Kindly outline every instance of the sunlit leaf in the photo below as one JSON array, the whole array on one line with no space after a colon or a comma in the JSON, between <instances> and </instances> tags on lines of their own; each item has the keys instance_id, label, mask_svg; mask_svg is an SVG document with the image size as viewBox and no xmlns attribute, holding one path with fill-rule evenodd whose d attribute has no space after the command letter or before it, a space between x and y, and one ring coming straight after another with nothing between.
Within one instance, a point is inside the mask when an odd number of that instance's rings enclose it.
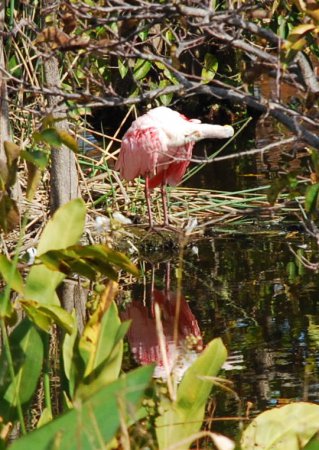
<instances>
[{"instance_id":1,"label":"sunlit leaf","mask_svg":"<svg viewBox=\"0 0 319 450\"><path fill-rule=\"evenodd\" d=\"M26 198L30 201L34 198L37 188L40 182L42 177L42 173L40 169L32 163L28 162L27 163L27 170L28 168L27 177L27 178Z\"/></svg>"},{"instance_id":2,"label":"sunlit leaf","mask_svg":"<svg viewBox=\"0 0 319 450\"><path fill-rule=\"evenodd\" d=\"M11 289L13 289L17 292L21 294L23 294L24 289L23 280L21 275L19 271L13 264L5 255L1 254L0 255L0 273L3 278L6 282L6 283L10 285Z\"/></svg>"},{"instance_id":3,"label":"sunlit leaf","mask_svg":"<svg viewBox=\"0 0 319 450\"><path fill-rule=\"evenodd\" d=\"M319 183L317 183L307 187L306 193L305 196L305 208L306 212L311 213L315 211L317 206L317 202L319 189Z\"/></svg>"},{"instance_id":4,"label":"sunlit leaf","mask_svg":"<svg viewBox=\"0 0 319 450\"><path fill-rule=\"evenodd\" d=\"M62 141L57 129L55 128L46 128L39 132L40 138L40 139L48 144L53 147L58 147L62 145Z\"/></svg>"},{"instance_id":5,"label":"sunlit leaf","mask_svg":"<svg viewBox=\"0 0 319 450\"><path fill-rule=\"evenodd\" d=\"M134 275L138 276L138 271L135 265L123 254L113 250L106 246L107 245L94 245L82 246L78 245L69 247L63 250L52 250L41 255L39 258L49 269L59 271L66 274L77 273L90 279L94 280L99 273L113 280L117 280L118 275L113 266L126 270Z\"/></svg>"},{"instance_id":6,"label":"sunlit leaf","mask_svg":"<svg viewBox=\"0 0 319 450\"><path fill-rule=\"evenodd\" d=\"M179 442L195 433L200 429L205 413L205 406L213 386L212 381L204 377L216 377L227 357L227 352L225 347L220 339L213 339L198 358L185 373L177 392L177 398L175 402L167 402L161 406L166 411L156 420L156 432L158 440L159 449L163 450L173 445L176 450L185 450L189 448L189 444L182 444L178 445Z\"/></svg>"},{"instance_id":7,"label":"sunlit leaf","mask_svg":"<svg viewBox=\"0 0 319 450\"><path fill-rule=\"evenodd\" d=\"M128 71L128 66L123 62L121 58L118 58L118 67L120 75L122 79L125 78L126 75Z\"/></svg>"},{"instance_id":8,"label":"sunlit leaf","mask_svg":"<svg viewBox=\"0 0 319 450\"><path fill-rule=\"evenodd\" d=\"M37 248L38 256L50 250L65 248L78 242L84 228L86 209L83 200L79 199L75 199L59 208L44 228ZM29 300L34 300L40 303L51 303L58 304L55 290L64 278L64 274L58 272L54 272L50 270L42 264L31 267L26 281L25 298Z\"/></svg>"},{"instance_id":9,"label":"sunlit leaf","mask_svg":"<svg viewBox=\"0 0 319 450\"><path fill-rule=\"evenodd\" d=\"M314 24L300 24L292 29L290 32L288 37L286 41L284 42L283 47L286 50L292 50L297 51L302 50L302 49L307 43L306 39L306 35L311 32L316 28Z\"/></svg>"},{"instance_id":10,"label":"sunlit leaf","mask_svg":"<svg viewBox=\"0 0 319 450\"><path fill-rule=\"evenodd\" d=\"M303 0L293 0L293 2L301 12L305 12L307 8L307 5L305 1Z\"/></svg>"},{"instance_id":11,"label":"sunlit leaf","mask_svg":"<svg viewBox=\"0 0 319 450\"><path fill-rule=\"evenodd\" d=\"M74 349L77 338L78 331L77 331L75 311L71 314L74 320L74 326L73 330L71 334L65 334L63 341L62 349L63 363L64 372L66 377L69 381L69 391L72 397L74 393L75 383L74 373L72 373L72 366L75 362L76 355L75 357Z\"/></svg>"},{"instance_id":12,"label":"sunlit leaf","mask_svg":"<svg viewBox=\"0 0 319 450\"><path fill-rule=\"evenodd\" d=\"M64 448L70 450L90 450L104 447L106 443L111 441L124 419L134 421L136 409L146 388L150 382L153 371L153 366L146 366L133 371L105 387L85 401L79 403L77 407L67 412L53 421L17 440L10 446L10 450L24 450L34 448L38 450L47 450L51 448Z\"/></svg>"},{"instance_id":13,"label":"sunlit leaf","mask_svg":"<svg viewBox=\"0 0 319 450\"><path fill-rule=\"evenodd\" d=\"M47 407L45 407L42 412L39 419L37 424L37 428L39 428L44 425L52 421L53 418L51 409Z\"/></svg>"},{"instance_id":14,"label":"sunlit leaf","mask_svg":"<svg viewBox=\"0 0 319 450\"><path fill-rule=\"evenodd\" d=\"M159 98L161 102L164 106L168 106L171 102L173 97L173 93L167 93L160 96L159 97ZM164 89L165 87L170 86L171 86L171 83L167 80L161 80L159 84L159 87Z\"/></svg>"},{"instance_id":15,"label":"sunlit leaf","mask_svg":"<svg viewBox=\"0 0 319 450\"><path fill-rule=\"evenodd\" d=\"M37 302L29 301L24 301L22 300L18 303L20 303L24 311L28 317L30 321L32 321L37 327L46 332L49 332L51 328L52 324L52 322L51 318L47 315L38 310L37 306Z\"/></svg>"},{"instance_id":16,"label":"sunlit leaf","mask_svg":"<svg viewBox=\"0 0 319 450\"><path fill-rule=\"evenodd\" d=\"M27 312L32 309L30 316L35 322L41 328L48 332L46 323L51 325L54 323L58 325L68 333L70 334L73 332L74 322L74 318L64 309L59 306L55 305L44 305L34 301L22 300L20 302Z\"/></svg>"},{"instance_id":17,"label":"sunlit leaf","mask_svg":"<svg viewBox=\"0 0 319 450\"><path fill-rule=\"evenodd\" d=\"M307 8L306 14L309 16L313 19L314 19L317 24L319 23L319 8L315 9L312 10L308 9ZM318 31L318 27L317 26L316 31Z\"/></svg>"},{"instance_id":18,"label":"sunlit leaf","mask_svg":"<svg viewBox=\"0 0 319 450\"><path fill-rule=\"evenodd\" d=\"M79 149L78 148L78 144L75 138L68 132L64 130L60 129L58 129L57 132L61 142L63 144L71 150L76 153L78 153Z\"/></svg>"},{"instance_id":19,"label":"sunlit leaf","mask_svg":"<svg viewBox=\"0 0 319 450\"><path fill-rule=\"evenodd\" d=\"M79 351L85 367L81 381L76 392L76 397L84 399L105 385L113 381L118 377L120 372L123 354L123 338L127 331L129 324L128 322L122 324L120 320L114 298L117 291L117 284L113 282L109 282L102 293L97 309L92 316L86 325L79 342Z\"/></svg>"},{"instance_id":20,"label":"sunlit leaf","mask_svg":"<svg viewBox=\"0 0 319 450\"><path fill-rule=\"evenodd\" d=\"M28 319L24 319L14 330L9 337L11 353L14 355L15 375L14 382L11 379L6 353L3 347L0 359L0 415L7 420L11 420L17 418L17 413L18 397L22 405L27 405L31 400L35 392L42 369L43 355L43 342L38 330L34 326Z\"/></svg>"},{"instance_id":21,"label":"sunlit leaf","mask_svg":"<svg viewBox=\"0 0 319 450\"><path fill-rule=\"evenodd\" d=\"M144 79L149 72L152 66L152 64L150 61L142 59L138 59L135 64L134 69L133 67L133 72L135 80L139 80Z\"/></svg>"},{"instance_id":22,"label":"sunlit leaf","mask_svg":"<svg viewBox=\"0 0 319 450\"><path fill-rule=\"evenodd\" d=\"M217 72L218 68L218 61L214 54L208 53L206 53L204 59L204 65L201 73L201 77L204 83L208 83L213 80Z\"/></svg>"},{"instance_id":23,"label":"sunlit leaf","mask_svg":"<svg viewBox=\"0 0 319 450\"><path fill-rule=\"evenodd\" d=\"M318 430L319 416L319 405L304 402L290 404L282 407L269 410L258 415L245 430L242 436L241 445L241 450L299 450L305 446Z\"/></svg>"}]
</instances>

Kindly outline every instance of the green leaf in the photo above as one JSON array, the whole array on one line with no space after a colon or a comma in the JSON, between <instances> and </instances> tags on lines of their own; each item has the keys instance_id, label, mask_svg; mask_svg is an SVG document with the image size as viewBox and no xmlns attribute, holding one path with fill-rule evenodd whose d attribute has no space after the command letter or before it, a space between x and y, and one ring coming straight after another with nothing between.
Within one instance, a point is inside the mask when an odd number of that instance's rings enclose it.
<instances>
[{"instance_id":1,"label":"green leaf","mask_svg":"<svg viewBox=\"0 0 319 450\"><path fill-rule=\"evenodd\" d=\"M303 450L318 450L319 448L319 437L318 432L317 432L308 443L304 448Z\"/></svg>"},{"instance_id":2,"label":"green leaf","mask_svg":"<svg viewBox=\"0 0 319 450\"><path fill-rule=\"evenodd\" d=\"M128 66L123 62L121 58L118 58L118 67L121 78L124 79L128 71Z\"/></svg>"},{"instance_id":3,"label":"green leaf","mask_svg":"<svg viewBox=\"0 0 319 450\"><path fill-rule=\"evenodd\" d=\"M24 160L33 164L37 167L42 170L46 169L47 166L49 162L49 153L41 150L36 150L30 151L22 150L21 152L21 156Z\"/></svg>"},{"instance_id":4,"label":"green leaf","mask_svg":"<svg viewBox=\"0 0 319 450\"><path fill-rule=\"evenodd\" d=\"M55 323L67 332L67 333L72 334L74 327L74 319L71 314L67 312L64 308L54 305L38 305L38 310L46 315Z\"/></svg>"},{"instance_id":5,"label":"green leaf","mask_svg":"<svg viewBox=\"0 0 319 450\"><path fill-rule=\"evenodd\" d=\"M79 342L79 348L84 360L86 363L86 376L104 360L108 358L114 347L119 342L115 340L121 323L114 300L117 292L117 284L111 281L106 286L100 297L98 307L86 325Z\"/></svg>"},{"instance_id":6,"label":"green leaf","mask_svg":"<svg viewBox=\"0 0 319 450\"><path fill-rule=\"evenodd\" d=\"M74 273L84 276L94 281L99 273L115 281L117 280L118 275L113 266L123 269L136 276L139 275L138 269L131 262L127 256L111 249L105 245L100 244L98 245L90 245L86 246L76 245L63 250L52 250L42 254L39 258L49 269L62 272L68 275Z\"/></svg>"},{"instance_id":7,"label":"green leaf","mask_svg":"<svg viewBox=\"0 0 319 450\"><path fill-rule=\"evenodd\" d=\"M86 211L84 202L80 199L76 199L71 201L59 208L47 224L41 235L37 250L39 256L50 250L61 249L75 244L81 236L84 228ZM65 275L58 272L54 272L50 270L42 264L31 267L27 280L26 279L25 296L26 300L34 300L40 303L44 303L59 304L55 291L57 287L63 280Z\"/></svg>"},{"instance_id":8,"label":"green leaf","mask_svg":"<svg viewBox=\"0 0 319 450\"><path fill-rule=\"evenodd\" d=\"M79 198L71 201L59 208L47 224L41 235L37 249L39 255L50 250L66 248L79 240L83 232L85 221L86 210L84 201Z\"/></svg>"},{"instance_id":9,"label":"green leaf","mask_svg":"<svg viewBox=\"0 0 319 450\"><path fill-rule=\"evenodd\" d=\"M152 66L152 64L150 61L142 59L138 59L135 64L134 69L133 67L133 72L135 80L139 80L144 79L149 72Z\"/></svg>"},{"instance_id":10,"label":"green leaf","mask_svg":"<svg viewBox=\"0 0 319 450\"><path fill-rule=\"evenodd\" d=\"M37 387L39 377L42 369L43 355L43 342L39 332L28 319L23 319L14 330L9 337L10 347L11 351L14 356L14 363L15 377L13 382L11 379L5 349L3 349L0 358L0 414L6 421L15 419L17 416L17 410L18 398L20 399L20 403L25 406L30 402Z\"/></svg>"},{"instance_id":11,"label":"green leaf","mask_svg":"<svg viewBox=\"0 0 319 450\"><path fill-rule=\"evenodd\" d=\"M39 428L44 425L52 421L53 417L52 418L52 413L51 408L45 407L42 412L37 424L37 428Z\"/></svg>"},{"instance_id":12,"label":"green leaf","mask_svg":"<svg viewBox=\"0 0 319 450\"><path fill-rule=\"evenodd\" d=\"M28 173L27 182L26 196L29 201L32 201L35 195L36 191L37 188L41 180L42 174L41 170L35 165L33 163L27 162Z\"/></svg>"},{"instance_id":13,"label":"green leaf","mask_svg":"<svg viewBox=\"0 0 319 450\"><path fill-rule=\"evenodd\" d=\"M39 327L45 331L48 331L48 327L49 327L54 323L58 325L68 333L71 334L74 328L74 318L64 309L59 306L55 305L44 305L35 301L21 300L20 302L21 304L29 315L31 320L34 320Z\"/></svg>"},{"instance_id":14,"label":"green leaf","mask_svg":"<svg viewBox=\"0 0 319 450\"><path fill-rule=\"evenodd\" d=\"M210 53L206 53L204 59L204 65L201 74L202 79L204 83L208 83L213 80L217 72L218 68L218 61L216 57L212 54Z\"/></svg>"},{"instance_id":15,"label":"green leaf","mask_svg":"<svg viewBox=\"0 0 319 450\"><path fill-rule=\"evenodd\" d=\"M205 406L211 391L213 385L212 381L203 377L213 377L217 375L226 359L227 355L227 351L220 338L212 340L202 353L186 372L181 382L177 392L177 398L176 402L165 403L161 406L166 410L156 421L156 433L159 445L159 449L164 449L175 444L174 449L179 450L188 449L190 445L178 445L179 442L195 433L199 431L205 414Z\"/></svg>"},{"instance_id":16,"label":"green leaf","mask_svg":"<svg viewBox=\"0 0 319 450\"><path fill-rule=\"evenodd\" d=\"M45 314L40 312L37 307L37 302L20 300L20 302L19 302L27 315L30 321L32 321L37 327L46 332L49 332L51 328L52 324L52 320Z\"/></svg>"},{"instance_id":17,"label":"green leaf","mask_svg":"<svg viewBox=\"0 0 319 450\"><path fill-rule=\"evenodd\" d=\"M53 147L58 147L62 145L62 141L59 134L57 129L52 127L50 128L46 128L39 132L39 134L37 138L38 139L48 144Z\"/></svg>"},{"instance_id":18,"label":"green leaf","mask_svg":"<svg viewBox=\"0 0 319 450\"><path fill-rule=\"evenodd\" d=\"M86 376L78 386L75 397L76 399L80 398L83 400L93 395L97 391L118 378L121 368L123 356L123 338L127 332L131 322L125 322L119 326L117 335L113 342L113 346L107 358L106 358L87 376Z\"/></svg>"},{"instance_id":19,"label":"green leaf","mask_svg":"<svg viewBox=\"0 0 319 450\"><path fill-rule=\"evenodd\" d=\"M75 450L90 450L103 447L112 440L124 418L128 418L134 421L136 408L140 401L145 390L150 382L153 371L153 366L146 366L133 371L105 387L84 402L78 402L77 407L69 411L55 420L17 440L10 446L10 450L22 450L34 448L38 450L48 450L49 448Z\"/></svg>"},{"instance_id":20,"label":"green leaf","mask_svg":"<svg viewBox=\"0 0 319 450\"><path fill-rule=\"evenodd\" d=\"M78 153L79 150L77 141L76 140L71 134L66 131L61 129L57 129L57 132L62 144L63 144L75 153Z\"/></svg>"},{"instance_id":21,"label":"green leaf","mask_svg":"<svg viewBox=\"0 0 319 450\"><path fill-rule=\"evenodd\" d=\"M269 410L258 415L248 426L242 435L241 446L241 450L299 450L305 446L318 430L319 416L319 405L304 402L290 404L282 407Z\"/></svg>"},{"instance_id":22,"label":"green leaf","mask_svg":"<svg viewBox=\"0 0 319 450\"><path fill-rule=\"evenodd\" d=\"M2 276L5 281L10 287L12 289L21 294L23 294L24 290L23 280L21 275L17 268L16 268L13 264L5 255L1 254L0 255L0 272Z\"/></svg>"},{"instance_id":23,"label":"green leaf","mask_svg":"<svg viewBox=\"0 0 319 450\"><path fill-rule=\"evenodd\" d=\"M319 183L318 183L308 186L305 195L305 208L306 212L311 213L312 213L316 210L319 188Z\"/></svg>"},{"instance_id":24,"label":"green leaf","mask_svg":"<svg viewBox=\"0 0 319 450\"><path fill-rule=\"evenodd\" d=\"M78 332L76 324L76 317L74 309L71 314L74 321L74 326L73 330L71 334L65 334L63 341L62 348L62 352L63 364L64 372L66 377L73 386L71 370L74 358L74 350L77 338ZM74 385L70 390L73 396Z\"/></svg>"},{"instance_id":25,"label":"green leaf","mask_svg":"<svg viewBox=\"0 0 319 450\"><path fill-rule=\"evenodd\" d=\"M159 97L159 98L161 102L164 106L168 106L171 102L173 97L173 93L168 93L160 96ZM167 80L161 80L159 84L159 87L164 89L165 87L170 86L171 86L171 83Z\"/></svg>"}]
</instances>

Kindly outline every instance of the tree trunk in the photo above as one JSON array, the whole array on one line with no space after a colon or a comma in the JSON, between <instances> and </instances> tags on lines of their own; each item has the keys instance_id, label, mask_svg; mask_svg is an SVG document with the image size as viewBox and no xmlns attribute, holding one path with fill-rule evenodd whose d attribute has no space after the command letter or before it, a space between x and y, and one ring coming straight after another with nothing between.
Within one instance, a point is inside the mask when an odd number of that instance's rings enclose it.
<instances>
[{"instance_id":1,"label":"tree trunk","mask_svg":"<svg viewBox=\"0 0 319 450\"><path fill-rule=\"evenodd\" d=\"M74 153L64 145L60 148L52 149L51 164L50 200L51 208L51 214L62 205L79 196L78 181L78 177L76 165L76 159ZM44 69L47 87L53 90L60 87L59 67L57 58L52 56L44 62ZM66 114L67 110L60 97L51 95L48 99L49 105L54 117L63 119L57 122L55 126L68 132L69 130ZM58 112L54 111L58 107Z\"/></svg>"},{"instance_id":2,"label":"tree trunk","mask_svg":"<svg viewBox=\"0 0 319 450\"><path fill-rule=\"evenodd\" d=\"M50 200L50 209L52 214L61 206L71 200L79 196L78 177L76 163L76 158L73 152L63 145L59 148L53 148L51 156ZM83 328L83 312L81 290L74 284L66 280L59 290L59 295L62 306L69 311L75 308L79 330ZM55 123L55 127L68 132L69 128L67 120L67 109L63 99L58 96L49 95L48 100L50 111L54 118L62 118ZM46 82L46 87L54 91L56 88L60 88L61 84L58 59L52 54L49 58L44 60L44 70ZM51 0L43 0L43 9L50 11L50 15L54 16L53 5L58 8L58 2L55 3Z\"/></svg>"}]
</instances>

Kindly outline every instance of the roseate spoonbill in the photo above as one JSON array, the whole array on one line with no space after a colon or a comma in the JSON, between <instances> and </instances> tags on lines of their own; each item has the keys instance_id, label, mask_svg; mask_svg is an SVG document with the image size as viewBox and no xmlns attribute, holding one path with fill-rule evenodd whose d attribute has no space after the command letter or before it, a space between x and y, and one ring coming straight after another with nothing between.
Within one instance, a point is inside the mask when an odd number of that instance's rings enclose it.
<instances>
[{"instance_id":1,"label":"roseate spoonbill","mask_svg":"<svg viewBox=\"0 0 319 450\"><path fill-rule=\"evenodd\" d=\"M228 125L223 126L210 124L202 124L198 119L188 119L183 115L167 107L161 106L153 109L136 119L123 137L121 148L115 168L120 171L121 177L127 180L132 180L137 177L141 176L145 178L145 194L150 228L154 227L151 208L150 190L160 185L162 195L164 219L164 225L168 225L167 204L165 186L179 184L190 162L193 148L196 142L208 138L222 139L231 137L234 133L233 127Z\"/></svg>"}]
</instances>

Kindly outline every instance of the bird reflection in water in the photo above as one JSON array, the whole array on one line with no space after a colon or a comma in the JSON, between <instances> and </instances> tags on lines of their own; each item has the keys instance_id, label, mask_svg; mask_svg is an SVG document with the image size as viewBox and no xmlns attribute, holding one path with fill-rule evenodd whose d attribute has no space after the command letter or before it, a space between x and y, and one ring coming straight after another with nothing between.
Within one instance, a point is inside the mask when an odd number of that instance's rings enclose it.
<instances>
[{"instance_id":1,"label":"bird reflection in water","mask_svg":"<svg viewBox=\"0 0 319 450\"><path fill-rule=\"evenodd\" d=\"M122 320L132 320L131 326L128 332L128 338L131 350L136 361L140 364L145 365L153 362L156 364L154 377L166 378L167 371L164 366L165 359L162 353L159 342L155 316L155 304L159 306L161 313L161 319L165 344L165 348L169 371L174 373L177 379L180 379L185 371L197 357L202 348L202 336L196 319L184 297L171 289L170 284L170 263L166 262L165 285L164 289L159 289L155 287L155 268L152 269L152 275L150 301L148 306L137 300L133 300L121 314Z\"/></svg>"}]
</instances>

